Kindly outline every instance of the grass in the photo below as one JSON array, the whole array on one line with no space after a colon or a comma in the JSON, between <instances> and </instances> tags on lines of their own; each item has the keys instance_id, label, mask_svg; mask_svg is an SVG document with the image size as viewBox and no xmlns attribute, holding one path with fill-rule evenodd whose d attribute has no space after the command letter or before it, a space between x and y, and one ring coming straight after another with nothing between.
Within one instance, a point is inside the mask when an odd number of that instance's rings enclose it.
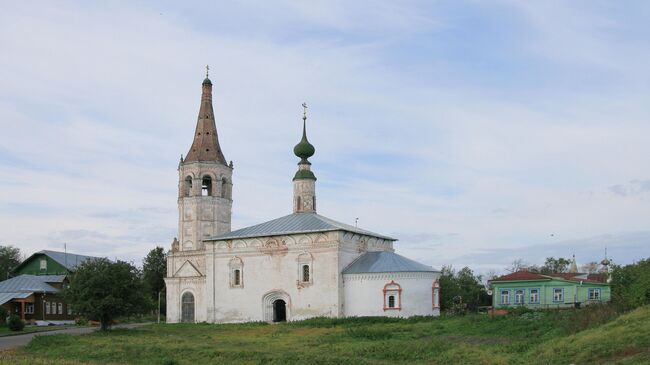
<instances>
[{"instance_id":1,"label":"grass","mask_svg":"<svg viewBox=\"0 0 650 365\"><path fill-rule=\"evenodd\" d=\"M82 336L60 335L38 337L27 347L0 354L0 364L182 364L217 363L242 364L289 364L294 363L325 364L586 364L650 364L650 306L619 316L607 306L585 310L553 312L528 312L500 317L481 315L436 318L420 317L405 319L379 318L317 319L274 325L259 323L220 325L197 324L151 325L131 330L119 330Z\"/></svg>"}]
</instances>

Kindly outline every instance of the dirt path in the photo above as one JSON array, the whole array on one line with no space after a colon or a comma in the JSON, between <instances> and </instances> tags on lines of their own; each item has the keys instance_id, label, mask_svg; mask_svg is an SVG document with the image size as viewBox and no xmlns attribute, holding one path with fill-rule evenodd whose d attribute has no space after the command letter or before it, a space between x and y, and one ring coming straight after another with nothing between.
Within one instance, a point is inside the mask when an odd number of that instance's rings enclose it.
<instances>
[{"instance_id":1,"label":"dirt path","mask_svg":"<svg viewBox=\"0 0 650 365\"><path fill-rule=\"evenodd\" d=\"M93 332L99 329L98 327L74 327L50 331L29 333L24 335L6 336L0 337L0 351L3 351L17 347L26 345L36 336L44 336L60 334L64 334L81 335ZM128 324L112 326L115 328L133 328L142 326L149 323L135 323L133 324Z\"/></svg>"}]
</instances>

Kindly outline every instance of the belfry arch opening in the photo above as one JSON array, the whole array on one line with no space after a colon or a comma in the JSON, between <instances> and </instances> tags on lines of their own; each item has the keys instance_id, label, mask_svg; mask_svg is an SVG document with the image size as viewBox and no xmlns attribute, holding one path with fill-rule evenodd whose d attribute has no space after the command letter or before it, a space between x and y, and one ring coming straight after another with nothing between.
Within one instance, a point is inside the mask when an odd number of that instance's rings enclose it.
<instances>
[{"instance_id":1,"label":"belfry arch opening","mask_svg":"<svg viewBox=\"0 0 650 365\"><path fill-rule=\"evenodd\" d=\"M204 176L202 180L202 186L201 195L204 196L212 196L213 194L213 187L212 180L210 176Z\"/></svg>"}]
</instances>

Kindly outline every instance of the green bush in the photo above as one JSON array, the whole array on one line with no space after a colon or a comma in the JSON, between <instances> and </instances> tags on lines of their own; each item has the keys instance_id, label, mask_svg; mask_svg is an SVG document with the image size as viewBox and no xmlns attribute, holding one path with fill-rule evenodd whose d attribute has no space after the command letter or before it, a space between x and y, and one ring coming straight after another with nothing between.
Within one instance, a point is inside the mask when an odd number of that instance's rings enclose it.
<instances>
[{"instance_id":1,"label":"green bush","mask_svg":"<svg viewBox=\"0 0 650 365\"><path fill-rule=\"evenodd\" d=\"M611 276L612 292L612 301L616 304L628 309L633 309L650 303L650 258L629 265L623 266L614 266Z\"/></svg>"},{"instance_id":2,"label":"green bush","mask_svg":"<svg viewBox=\"0 0 650 365\"><path fill-rule=\"evenodd\" d=\"M0 306L0 325L5 325L7 321L8 312L6 308L4 306Z\"/></svg>"},{"instance_id":3,"label":"green bush","mask_svg":"<svg viewBox=\"0 0 650 365\"><path fill-rule=\"evenodd\" d=\"M10 330L15 331L22 331L25 325L24 323L19 316L15 315L11 315L8 322L8 326Z\"/></svg>"}]
</instances>

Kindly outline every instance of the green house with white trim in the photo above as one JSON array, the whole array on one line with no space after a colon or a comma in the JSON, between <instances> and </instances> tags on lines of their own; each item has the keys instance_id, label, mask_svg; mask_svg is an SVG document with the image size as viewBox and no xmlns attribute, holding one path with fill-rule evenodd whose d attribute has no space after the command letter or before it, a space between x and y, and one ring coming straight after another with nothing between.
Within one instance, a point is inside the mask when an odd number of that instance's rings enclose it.
<instances>
[{"instance_id":1,"label":"green house with white trim","mask_svg":"<svg viewBox=\"0 0 650 365\"><path fill-rule=\"evenodd\" d=\"M610 301L611 295L610 284L606 282L607 278L606 274L568 273L541 274L522 270L490 280L490 286L492 293L492 304L494 309L502 309L523 306L533 309L553 309L577 307Z\"/></svg>"}]
</instances>

